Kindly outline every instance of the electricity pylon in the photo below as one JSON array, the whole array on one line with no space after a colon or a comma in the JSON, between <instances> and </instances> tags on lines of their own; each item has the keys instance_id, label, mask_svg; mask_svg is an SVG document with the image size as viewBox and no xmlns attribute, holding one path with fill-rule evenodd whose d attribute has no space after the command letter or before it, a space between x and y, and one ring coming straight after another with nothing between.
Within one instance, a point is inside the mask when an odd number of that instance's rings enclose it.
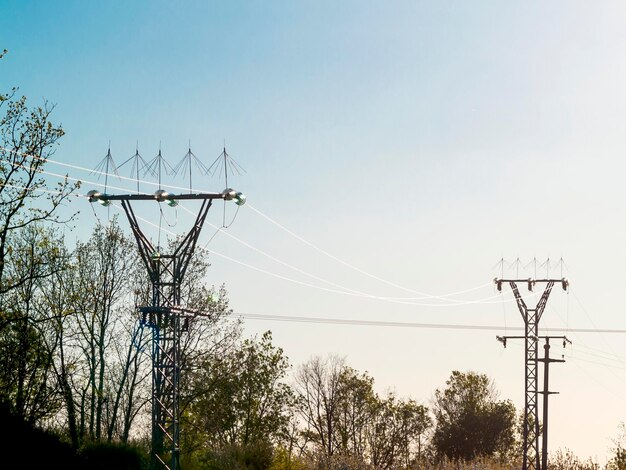
<instances>
[{"instance_id":1,"label":"electricity pylon","mask_svg":"<svg viewBox=\"0 0 626 470\"><path fill-rule=\"evenodd\" d=\"M540 470L539 433L538 396L538 343L539 337L538 333L539 323L555 283L561 283L563 290L567 290L569 283L565 278L559 279L496 279L494 281L499 291L502 291L502 283L508 283L513 291L518 307L524 321L525 329L524 336L520 337L525 341L525 398L523 440L523 457L522 470ZM518 288L517 283L525 283L531 293L535 284L545 284L545 288L535 308L528 308Z\"/></svg>"},{"instance_id":2,"label":"electricity pylon","mask_svg":"<svg viewBox=\"0 0 626 470\"><path fill-rule=\"evenodd\" d=\"M559 392L549 391L549 363L564 363L565 359L558 359L550 358L549 352L550 350L550 339L562 339L564 349L567 343L572 343L566 336L540 336L537 338L545 340L544 349L544 359L537 358L537 362L544 362L544 374L543 391L537 393L543 394L543 406L542 410L543 418L541 424L541 470L547 470L548 440L548 409L549 395L554 394L558 394ZM497 340L501 342L506 349L508 339L525 339L525 336L496 336Z\"/></svg>"},{"instance_id":3,"label":"electricity pylon","mask_svg":"<svg viewBox=\"0 0 626 470\"><path fill-rule=\"evenodd\" d=\"M120 201L125 212L136 240L140 255L148 272L152 288L151 305L139 308L143 323L152 329L152 431L150 469L163 468L169 470L180 470L180 426L179 403L181 357L180 340L182 334L186 331L189 321L196 313L181 306L181 285L193 253L204 222L213 200L217 199L234 200L237 205L244 205L245 195L228 188L221 193L205 193L172 195L160 189L153 194L109 195L91 191L87 194L90 202L97 202L105 206L111 205L111 201ZM171 206L177 205L177 200L200 200L202 203L193 226L182 240L177 243L172 254L160 253L160 247L155 247L145 235L141 229L130 202L137 201L150 201L165 202Z\"/></svg>"}]
</instances>

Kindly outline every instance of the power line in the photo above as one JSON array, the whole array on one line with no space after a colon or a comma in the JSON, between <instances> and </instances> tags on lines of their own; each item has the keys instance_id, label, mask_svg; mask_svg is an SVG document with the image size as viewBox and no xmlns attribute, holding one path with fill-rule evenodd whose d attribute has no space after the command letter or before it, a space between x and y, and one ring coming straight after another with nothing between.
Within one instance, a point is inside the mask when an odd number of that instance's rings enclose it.
<instances>
[{"instance_id":1,"label":"power line","mask_svg":"<svg viewBox=\"0 0 626 470\"><path fill-rule=\"evenodd\" d=\"M233 315L243 318L254 320L260 320L303 323L335 324L361 326L411 328L438 329L493 331L499 331L504 327L496 325L449 324L441 323L392 322L388 321L362 320L357 320L342 318L310 317L269 314L241 313L233 313ZM594 329L574 328L569 330L570 331L581 333L603 333L626 334L626 329ZM560 332L563 330L556 328L541 328L540 332ZM519 331L523 331L524 327L509 327L509 330Z\"/></svg>"},{"instance_id":2,"label":"power line","mask_svg":"<svg viewBox=\"0 0 626 470\"><path fill-rule=\"evenodd\" d=\"M209 250L201 246L200 249L217 256L248 268L292 283L328 292L357 297L362 297L361 295L355 294L341 290L333 289L298 280L277 274L249 264L213 250ZM379 299L393 303L423 307L449 307L462 306L474 304L482 304L480 305L500 303L500 301L467 301L463 303L439 304L426 304L413 302L392 300L387 300L383 298ZM137 219L160 230L159 226L137 215ZM175 236L174 232L165 229L161 229L165 232ZM121 209L115 204L111 205L121 211Z\"/></svg>"},{"instance_id":3,"label":"power line","mask_svg":"<svg viewBox=\"0 0 626 470\"><path fill-rule=\"evenodd\" d=\"M365 297L370 297L376 299L384 300L396 303L429 307L440 307L460 305L497 303L499 302L488 302L484 300L497 297L493 296L485 299L463 301L452 299L446 299L446 296L428 296L425 298L438 298L454 303L448 304L419 304L412 302L406 302L399 300L394 300L397 298L388 298L377 296L365 295ZM238 261L224 255L214 252L212 252L218 255L235 262L259 271L299 284L317 288L328 291L350 295L350 292L339 291L323 288L299 281L293 280L252 266ZM102 187L106 186L101 183L97 182L83 180L65 175L61 175L56 173L39 170L40 173L55 177ZM109 188L124 191L128 191L132 193L136 193L136 191L128 188L123 188L115 186L109 186ZM15 164L15 166L26 168L23 164ZM475 290L486 285L485 284L477 288L469 289L466 291ZM161 227L156 226L157 229L161 230ZM417 290L412 292L420 293ZM455 295L458 293L448 294Z\"/></svg>"},{"instance_id":4,"label":"power line","mask_svg":"<svg viewBox=\"0 0 626 470\"><path fill-rule=\"evenodd\" d=\"M310 273L283 261L227 232L223 232L229 237L241 244L284 266L297 272L340 289L342 289L349 293L362 297L393 302L397 301L424 300L437 298L432 296L416 297L408 297L404 298L381 296L370 294L341 285ZM497 293L496 295L474 300L442 299L452 303L465 305L468 302L481 302L493 299L500 296ZM182 209L191 214L192 212L182 204L178 204ZM219 228L207 221L206 224L218 230ZM483 285L485 286L491 284L491 282Z\"/></svg>"},{"instance_id":5,"label":"power line","mask_svg":"<svg viewBox=\"0 0 626 470\"><path fill-rule=\"evenodd\" d=\"M600 386L608 392L626 403L626 398L621 394L617 392L612 388L607 387L604 383L597 379L595 376L588 372L587 368L582 367L582 365L577 358L569 356L573 360L572 363L585 374ZM586 361L581 361L584 362Z\"/></svg>"},{"instance_id":6,"label":"power line","mask_svg":"<svg viewBox=\"0 0 626 470\"><path fill-rule=\"evenodd\" d=\"M32 188L21 186L0 182L0 186L27 191L27 192L32 191L38 191L44 193L57 195L61 195L66 194L60 191L50 190L42 188ZM87 196L77 193L71 193L66 195L71 197L75 197L86 198Z\"/></svg>"},{"instance_id":7,"label":"power line","mask_svg":"<svg viewBox=\"0 0 626 470\"><path fill-rule=\"evenodd\" d=\"M626 366L626 357L609 357L609 353L601 351L602 355L591 351L587 351L583 349L578 348L576 349L570 349L569 354L580 354L603 360L603 361L607 361L606 364L610 364L611 362L621 364ZM586 347L587 350L591 348ZM585 346L582 347L585 348Z\"/></svg>"},{"instance_id":8,"label":"power line","mask_svg":"<svg viewBox=\"0 0 626 470\"><path fill-rule=\"evenodd\" d=\"M598 365L601 365L608 368L623 370L626 370L626 367L621 367L616 365L604 363L604 362L595 361L587 359L585 359L569 354L571 355L566 355L566 357L571 359L585 362Z\"/></svg>"},{"instance_id":9,"label":"power line","mask_svg":"<svg viewBox=\"0 0 626 470\"><path fill-rule=\"evenodd\" d=\"M297 280L284 276L259 268L212 250L210 253L235 263L257 271L289 282L324 291L346 295L352 295L395 303L425 307L444 307L461 306L475 304L482 304L501 303L501 301L488 302L488 300L497 296L474 300L463 301L454 299L446 299L445 297L476 290L483 286L447 294L444 296L429 296L423 298L441 298L454 303L444 304L424 304L412 302L406 302L399 299L403 298L377 296L363 293L341 286L342 290L329 289L324 287ZM98 186L105 186L101 183L82 180L65 175L62 175L41 170L41 173L60 178L91 184ZM109 186L109 188L125 191L136 192L135 190L113 186ZM232 236L235 239L260 252L262 251ZM307 273L307 274L327 283L332 282ZM35 189L43 192L56 193L53 191L45 190L41 188ZM295 267L291 267L305 274L306 272ZM284 262L272 257L274 260L283 264ZM151 223L142 218L142 222ZM53 162L50 158L44 160ZM82 195L75 195L78 197L85 197ZM24 167L23 165L17 164L17 166ZM12 185L3 184L7 187ZM74 165L68 165L67 166L74 167ZM167 232L173 235L173 232ZM267 254L265 255L271 257L271 255ZM345 292L345 290L354 292ZM157 225L154 226L159 229Z\"/></svg>"},{"instance_id":10,"label":"power line","mask_svg":"<svg viewBox=\"0 0 626 470\"><path fill-rule=\"evenodd\" d=\"M318 247L255 208L248 203L247 206L256 213L298 240L337 262L361 274L396 288L417 294L421 298L407 298L407 300L436 299L441 299L458 295L480 289L489 284L488 283L475 287L447 294L439 295L428 294L414 289L408 288L370 273L347 262ZM146 184L173 189L190 190L193 188L185 188L180 186L168 185L142 180L124 177L119 175L90 169L76 165L69 164L57 161L49 158L45 158L1 147L0 149L3 150L36 159L66 167L101 175L112 176L122 179L132 181L137 183L141 182ZM130 189L111 187L110 188L119 190L130 191ZM446 299L450 302L454 302L454 299ZM404 298L397 297L398 300L404 300ZM89 182L91 184L103 185L101 184Z\"/></svg>"},{"instance_id":11,"label":"power line","mask_svg":"<svg viewBox=\"0 0 626 470\"><path fill-rule=\"evenodd\" d=\"M320 248L295 233L257 209L252 205L248 204L248 208L284 231L293 237L324 255L345 266L366 276L405 291L411 292L422 296L426 298L433 298L448 297L468 292L482 288L484 285L444 295L434 295L428 294L409 288L397 284L379 277L353 265L343 260Z\"/></svg>"},{"instance_id":12,"label":"power line","mask_svg":"<svg viewBox=\"0 0 626 470\"><path fill-rule=\"evenodd\" d=\"M447 297L451 295L458 295L461 291L443 296L438 296L426 295L422 298L428 298L446 300L452 303L446 304L421 304L413 302L407 302L400 300L395 300L400 298L389 298L366 294L357 294L348 292L329 289L298 281L263 270L212 251L215 255L221 256L229 260L267 274L299 284L324 290L349 295L355 295L397 303L411 305L415 305L429 307L443 307L459 305L497 303L485 301L497 297L497 295L483 299L473 300L466 300L448 299ZM40 173L49 175L54 177L66 179L82 183L86 183L97 186L104 187L104 184L97 182L83 180L65 175L39 170ZM132 189L108 185L108 188L135 193L137 192ZM491 283L487 283L475 288L466 290L466 292L480 288ZM15 164L16 166L26 168L23 164ZM160 232L163 227L155 226ZM352 290L345 287L341 288L345 290ZM418 293L420 291L412 291ZM329 281L323 281L328 283Z\"/></svg>"}]
</instances>

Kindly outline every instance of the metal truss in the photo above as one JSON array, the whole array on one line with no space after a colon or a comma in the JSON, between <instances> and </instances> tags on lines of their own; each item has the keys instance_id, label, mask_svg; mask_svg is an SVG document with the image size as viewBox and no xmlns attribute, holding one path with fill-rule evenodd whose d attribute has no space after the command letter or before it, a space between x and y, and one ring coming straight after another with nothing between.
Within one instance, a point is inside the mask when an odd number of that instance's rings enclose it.
<instances>
[{"instance_id":1,"label":"metal truss","mask_svg":"<svg viewBox=\"0 0 626 470\"><path fill-rule=\"evenodd\" d=\"M143 323L151 328L153 333L152 344L152 433L150 469L163 468L170 470L178 470L180 466L180 412L179 408L181 359L180 338L187 328L189 315L181 306L181 285L190 262L206 217L214 199L226 199L226 194L210 194L184 195L184 199L201 199L202 203L193 226L184 238L176 243L172 253L161 253L161 247L155 247L145 235L141 229L131 204L132 200L155 199L144 195L112 196L99 196L108 200L120 200L137 243L140 255L147 270L151 283L151 305L139 308Z\"/></svg>"},{"instance_id":2,"label":"metal truss","mask_svg":"<svg viewBox=\"0 0 626 470\"><path fill-rule=\"evenodd\" d=\"M532 279L518 280L511 280L495 279L499 292L502 288L502 283L508 283L513 292L525 326L524 340L525 344L525 398L523 440L523 457L522 470L541 470L539 445L540 431L540 425L538 403L539 390L538 385L538 364L540 360L538 356L539 323L555 283L561 283L564 290L566 290L569 282L565 279L548 279L536 280ZM527 283L530 292L537 283L545 284L544 290L535 308L529 308L518 289L517 283Z\"/></svg>"}]
</instances>

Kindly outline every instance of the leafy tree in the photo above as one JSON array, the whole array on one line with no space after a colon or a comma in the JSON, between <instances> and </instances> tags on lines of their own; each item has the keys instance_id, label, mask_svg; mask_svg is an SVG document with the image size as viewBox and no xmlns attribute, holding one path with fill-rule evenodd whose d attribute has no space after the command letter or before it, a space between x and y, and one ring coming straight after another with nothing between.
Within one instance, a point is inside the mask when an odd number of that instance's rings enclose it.
<instances>
[{"instance_id":1,"label":"leafy tree","mask_svg":"<svg viewBox=\"0 0 626 470\"><path fill-rule=\"evenodd\" d=\"M80 418L80 434L92 440L98 441L108 434L106 428L115 427L115 423L107 422L117 417L115 405L119 405L120 386L128 374L121 377L117 375L118 362L115 357L117 350L122 349L126 350L132 342L128 336L119 334L124 317L134 318L134 305L130 304L132 293L133 266L139 265L133 242L123 234L115 218L108 226L96 225L88 243L79 242L74 253L75 265L69 284L73 290L75 320L73 324L75 345L82 353L81 367L74 374L82 376L76 391Z\"/></svg>"},{"instance_id":2,"label":"leafy tree","mask_svg":"<svg viewBox=\"0 0 626 470\"><path fill-rule=\"evenodd\" d=\"M7 301L5 294L28 281L32 274L18 271L8 272L7 262L12 254L14 242L13 238L16 232L37 223L68 221L58 215L58 209L69 197L78 186L71 184L65 179L50 187L41 175L48 157L53 154L56 143L64 134L63 129L51 122L50 117L54 107L47 102L39 106L29 110L25 96L17 97L17 89L13 88L9 93L0 93L0 112L4 111L4 115L0 117L0 316L0 325L8 320L6 311ZM36 279L51 274L42 269L36 275Z\"/></svg>"},{"instance_id":3,"label":"leafy tree","mask_svg":"<svg viewBox=\"0 0 626 470\"><path fill-rule=\"evenodd\" d=\"M302 457L294 456L291 450L281 445L279 445L274 448L272 463L269 470L306 470L307 466L306 462Z\"/></svg>"},{"instance_id":4,"label":"leafy tree","mask_svg":"<svg viewBox=\"0 0 626 470\"><path fill-rule=\"evenodd\" d=\"M377 397L373 409L370 414L371 418L368 440L370 459L376 469L387 469L408 468L415 462L420 462L422 457L422 446L425 433L431 425L431 420L426 407L417 403L413 400L400 400L391 392L384 398Z\"/></svg>"},{"instance_id":5,"label":"leafy tree","mask_svg":"<svg viewBox=\"0 0 626 470\"><path fill-rule=\"evenodd\" d=\"M607 464L607 470L626 470L626 425L622 422L619 427L619 434L617 438L613 440L615 447L611 449L613 456Z\"/></svg>"},{"instance_id":6,"label":"leafy tree","mask_svg":"<svg viewBox=\"0 0 626 470\"><path fill-rule=\"evenodd\" d=\"M396 399L396 397L391 393L386 400L392 404L393 412L392 416L397 435L396 445L397 449L393 454L397 456L394 465L398 463L408 468L415 462L421 463L423 458L423 449L426 434L433 424L427 407L418 403L411 399L405 401Z\"/></svg>"},{"instance_id":7,"label":"leafy tree","mask_svg":"<svg viewBox=\"0 0 626 470\"><path fill-rule=\"evenodd\" d=\"M559 450L556 453L550 456L548 467L554 470L599 470L600 468L599 464L595 463L590 459L584 461L578 458L570 449ZM610 463L608 467L610 468Z\"/></svg>"},{"instance_id":8,"label":"leafy tree","mask_svg":"<svg viewBox=\"0 0 626 470\"><path fill-rule=\"evenodd\" d=\"M337 442L338 422L337 415L342 394L345 396L345 389L342 393L342 377L345 371L345 361L337 356L330 356L326 360L316 356L298 368L295 378L296 390L300 397L299 406L299 413L303 420L305 428L303 432L304 438L316 446L325 465L329 466L333 456L337 451L339 446Z\"/></svg>"},{"instance_id":9,"label":"leafy tree","mask_svg":"<svg viewBox=\"0 0 626 470\"><path fill-rule=\"evenodd\" d=\"M47 337L55 333L50 322L51 313L47 310L41 291L42 286L48 279L47 273L61 272L65 267L66 263L62 240L53 232L38 225L31 225L19 231L13 239L12 255L6 271L14 278L21 278L25 280L5 294L4 298L7 304L6 312L11 319L0 331L0 401L5 401L17 416L31 424L35 424L55 413L60 407L59 391L53 373L52 346Z\"/></svg>"},{"instance_id":10,"label":"leafy tree","mask_svg":"<svg viewBox=\"0 0 626 470\"><path fill-rule=\"evenodd\" d=\"M510 401L499 401L493 383L486 375L473 372L464 373L457 371L453 371L443 390L436 390L433 402L436 425L432 441L437 454L451 459L468 461L477 457L505 455L515 443L515 408Z\"/></svg>"},{"instance_id":11,"label":"leafy tree","mask_svg":"<svg viewBox=\"0 0 626 470\"><path fill-rule=\"evenodd\" d=\"M212 448L201 457L202 468L209 470L270 470L273 460L273 450L271 444L266 441L259 441L254 443L243 445L239 444L235 445L230 445L219 448Z\"/></svg>"},{"instance_id":12,"label":"leafy tree","mask_svg":"<svg viewBox=\"0 0 626 470\"><path fill-rule=\"evenodd\" d=\"M373 389L374 379L366 373L361 373L347 366L341 370L339 378L338 400L336 418L337 445L341 453L365 459L368 428L372 418L372 413L376 404L377 398Z\"/></svg>"},{"instance_id":13,"label":"leafy tree","mask_svg":"<svg viewBox=\"0 0 626 470\"><path fill-rule=\"evenodd\" d=\"M431 423L427 408L411 400L400 400L393 392L381 398L374 390L374 379L366 373L361 373L347 366L343 360L331 355L328 359L314 358L299 368L296 378L297 390L300 395L300 413L305 426L302 433L309 457L315 465L326 468L360 468L395 469L409 466L420 459L424 436Z\"/></svg>"},{"instance_id":14,"label":"leafy tree","mask_svg":"<svg viewBox=\"0 0 626 470\"><path fill-rule=\"evenodd\" d=\"M197 435L205 449L210 449L205 458L213 462L220 457L231 459L235 456L255 455L269 466L271 455L267 461L265 449L285 439L295 401L295 395L289 386L283 382L290 365L282 350L272 344L271 332L267 331L260 339L245 339L238 347L228 351L220 357L210 356L198 365L198 369L193 372L192 391L193 400L188 408L187 429ZM247 468L256 468L253 457L247 457ZM231 468L224 463L224 468Z\"/></svg>"},{"instance_id":15,"label":"leafy tree","mask_svg":"<svg viewBox=\"0 0 626 470\"><path fill-rule=\"evenodd\" d=\"M47 308L43 288L46 282L68 268L67 259L62 240L51 231L50 223L66 222L72 219L72 215L61 216L59 209L79 186L68 183L66 178L51 186L42 175L49 156L53 154L57 143L64 133L62 127L52 123L50 118L54 107L47 102L35 108L28 108L26 97L17 95L17 88L5 93L0 92L0 345L3 350L2 358L3 366L0 379L1 399L8 400L13 412L31 424L49 417L59 409L61 392L54 373L55 366L54 355L59 343L53 313ZM6 50L0 54L1 59Z\"/></svg>"}]
</instances>

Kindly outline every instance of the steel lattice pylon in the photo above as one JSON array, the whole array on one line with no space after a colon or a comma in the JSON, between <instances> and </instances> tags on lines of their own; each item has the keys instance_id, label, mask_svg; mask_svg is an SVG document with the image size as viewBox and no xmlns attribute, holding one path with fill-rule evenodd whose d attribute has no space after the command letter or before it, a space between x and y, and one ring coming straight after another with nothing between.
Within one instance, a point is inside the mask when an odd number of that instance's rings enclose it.
<instances>
[{"instance_id":1,"label":"steel lattice pylon","mask_svg":"<svg viewBox=\"0 0 626 470\"><path fill-rule=\"evenodd\" d=\"M539 445L540 431L538 400L539 391L538 386L538 358L539 323L555 283L561 283L565 291L569 282L565 279L550 279L536 280L532 279L522 280L513 280L495 279L499 292L502 288L502 283L509 283L514 295L525 326L524 338L525 342L525 399L523 441L523 470L541 470ZM545 284L545 288L535 308L528 308L517 286L518 282L528 284L528 289L532 291L533 286L538 283Z\"/></svg>"},{"instance_id":2,"label":"steel lattice pylon","mask_svg":"<svg viewBox=\"0 0 626 470\"><path fill-rule=\"evenodd\" d=\"M180 342L181 334L186 331L190 316L197 314L181 306L181 285L190 262L206 217L214 199L235 200L238 205L245 203L245 196L229 188L221 193L209 193L172 195L160 190L154 194L108 195L93 191L88 192L89 201L108 205L112 201L120 201L128 219L142 259L148 272L152 288L151 305L139 308L144 324L150 327L153 333L152 350L152 431L150 469L164 468L170 470L179 470L180 447L179 398L181 357ZM141 229L130 201L149 200L169 203L174 206L177 200L201 200L202 203L193 226L182 240L176 243L172 254L160 253L160 247L154 247Z\"/></svg>"},{"instance_id":3,"label":"steel lattice pylon","mask_svg":"<svg viewBox=\"0 0 626 470\"><path fill-rule=\"evenodd\" d=\"M194 225L185 238L177 244L173 254L160 253L145 236L140 229L133 210L128 200L122 200L122 204L137 242L140 254L147 269L152 286L152 306L140 308L145 323L152 328L153 334L152 357L153 361L152 382L152 437L151 468L157 467L156 462L171 469L179 469L179 442L180 438L179 419L180 347L180 338L184 313L180 312L181 292L181 284L190 261L200 232L212 201L205 199L199 211ZM169 455L169 461L163 458L162 454Z\"/></svg>"}]
</instances>

